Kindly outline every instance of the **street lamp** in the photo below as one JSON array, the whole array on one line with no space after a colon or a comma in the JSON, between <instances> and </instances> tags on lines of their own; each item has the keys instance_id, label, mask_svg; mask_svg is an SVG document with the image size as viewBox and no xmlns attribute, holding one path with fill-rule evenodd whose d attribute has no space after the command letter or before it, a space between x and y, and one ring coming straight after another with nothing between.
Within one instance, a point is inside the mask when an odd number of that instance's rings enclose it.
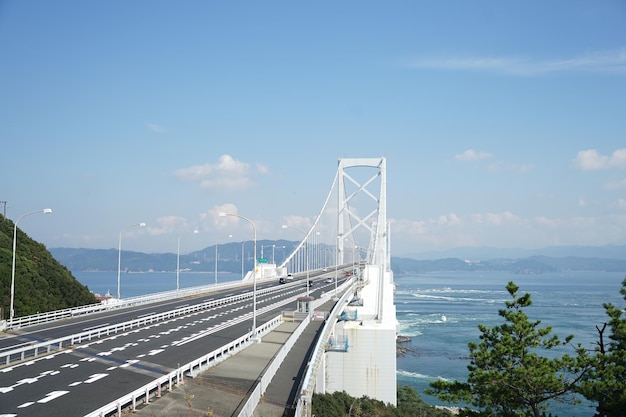
<instances>
[{"instance_id":1,"label":"street lamp","mask_svg":"<svg viewBox=\"0 0 626 417\"><path fill-rule=\"evenodd\" d=\"M246 221L250 224L253 229L253 238L254 246L253 253L254 257L253 262L253 312L252 335L255 340L257 338L256 329L256 261L257 263L256 254L257 243L256 240L256 228L254 224L251 220L246 217L233 213L219 212L219 217L231 216L240 218Z\"/></svg>"},{"instance_id":2,"label":"street lamp","mask_svg":"<svg viewBox=\"0 0 626 417\"><path fill-rule=\"evenodd\" d=\"M243 281L244 275L244 246L246 242L247 241L242 241L241 261L241 277Z\"/></svg>"},{"instance_id":3,"label":"street lamp","mask_svg":"<svg viewBox=\"0 0 626 417\"><path fill-rule=\"evenodd\" d=\"M283 229L292 228L298 230L304 234L305 242L304 246L305 250L305 256L306 274L306 278L307 298L309 295L309 258L307 240L308 236L307 232L302 229L298 227L285 225L281 225Z\"/></svg>"},{"instance_id":4,"label":"street lamp","mask_svg":"<svg viewBox=\"0 0 626 417\"><path fill-rule=\"evenodd\" d=\"M176 283L176 287L177 293L179 290L179 284L180 264L180 242L182 237L182 233L178 238L177 253L177 262ZM198 234L199 232L197 229L193 231L194 234Z\"/></svg>"},{"instance_id":5,"label":"street lamp","mask_svg":"<svg viewBox=\"0 0 626 417\"><path fill-rule=\"evenodd\" d=\"M275 248L277 247L274 243L272 246L272 264L275 264ZM284 244L283 246L278 246L278 248L280 248L284 249L285 248Z\"/></svg>"},{"instance_id":6,"label":"street lamp","mask_svg":"<svg viewBox=\"0 0 626 417\"><path fill-rule=\"evenodd\" d=\"M32 214L38 213L49 214L53 211L49 208L33 211L24 214L17 219L14 224L13 246L12 263L11 291L10 304L10 312L9 327L12 327L12 325L14 314L14 294L15 274L16 252L17 228L18 223L22 218Z\"/></svg>"},{"instance_id":7,"label":"street lamp","mask_svg":"<svg viewBox=\"0 0 626 417\"><path fill-rule=\"evenodd\" d=\"M146 223L142 222L141 223L133 224L125 227L119 232L118 251L118 264L117 287L117 299L119 302L120 298L120 281L121 261L121 251L122 233L127 229L131 227L137 226L140 227L145 227Z\"/></svg>"},{"instance_id":8,"label":"street lamp","mask_svg":"<svg viewBox=\"0 0 626 417\"><path fill-rule=\"evenodd\" d=\"M274 249L276 245L274 244L272 245L261 245L261 258L266 258L266 256L264 256L264 248L267 247L271 247L273 248L273 252L271 253L274 253ZM272 265L274 263L273 259L274 259L272 256L272 263L271 261Z\"/></svg>"}]
</instances>

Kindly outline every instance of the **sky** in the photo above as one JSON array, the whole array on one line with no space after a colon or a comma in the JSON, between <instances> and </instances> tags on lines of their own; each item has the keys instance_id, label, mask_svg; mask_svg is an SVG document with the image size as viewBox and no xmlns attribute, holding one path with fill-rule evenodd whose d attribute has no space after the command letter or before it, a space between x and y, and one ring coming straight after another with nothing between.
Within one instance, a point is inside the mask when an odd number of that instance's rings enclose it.
<instances>
[{"instance_id":1,"label":"sky","mask_svg":"<svg viewBox=\"0 0 626 417\"><path fill-rule=\"evenodd\" d=\"M0 0L0 202L0 210L14 221L26 213L51 207L52 214L35 213L19 219L18 227L49 248L116 248L123 234L123 249L151 253L176 252L181 239L184 251L198 250L217 243L250 239L250 225L237 217L218 218L220 210L240 214L254 223L258 239L300 239L299 231L280 228L283 223L303 228L311 224L329 193L340 158L386 158L387 167L387 216L390 222L392 256L462 247L541 248L550 246L626 244L626 4L623 0L487 1L203 1L123 0L92 1Z\"/></svg>"}]
</instances>

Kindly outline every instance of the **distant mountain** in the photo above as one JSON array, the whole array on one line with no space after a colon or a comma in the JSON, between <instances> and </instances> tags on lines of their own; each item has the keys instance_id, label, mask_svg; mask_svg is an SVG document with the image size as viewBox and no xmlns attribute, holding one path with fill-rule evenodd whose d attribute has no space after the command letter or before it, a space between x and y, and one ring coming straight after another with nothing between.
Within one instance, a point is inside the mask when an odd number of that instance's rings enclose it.
<instances>
[{"instance_id":1,"label":"distant mountain","mask_svg":"<svg viewBox=\"0 0 626 417\"><path fill-rule=\"evenodd\" d=\"M49 250L56 259L72 271L118 271L118 257L122 271L144 272L149 271L167 272L176 271L179 263L181 270L200 272L211 272L215 270L215 260L217 254L218 270L224 272L241 272L243 259L243 266L245 270L252 270L254 249L253 241L244 241L210 246L198 251L187 253L145 253L122 250L121 258L118 249L55 248ZM260 239L257 243L257 258L262 258L269 262L274 261L279 264L290 252L298 242L282 240L273 241Z\"/></svg>"},{"instance_id":2,"label":"distant mountain","mask_svg":"<svg viewBox=\"0 0 626 417\"><path fill-rule=\"evenodd\" d=\"M514 259L501 258L484 261L463 260L456 258L447 258L435 260L419 260L408 258L391 258L392 268L395 275L404 275L414 273L421 273L437 271L499 271L520 274L537 274L555 272L580 271L624 272L626 276L626 260L616 259L596 258L564 257L560 258L543 256L533 256L528 258Z\"/></svg>"},{"instance_id":3,"label":"distant mountain","mask_svg":"<svg viewBox=\"0 0 626 417\"><path fill-rule=\"evenodd\" d=\"M589 256L561 256L533 255L519 258L495 256L509 252L504 251L482 259L477 256L455 257L446 257L435 259L419 259L404 257L391 257L391 265L395 275L437 271L503 271L520 274L535 274L568 271L597 271L626 272L626 259ZM210 272L215 270L215 260L217 251L219 272L241 272L243 253L245 271L252 269L252 242L236 243L208 247L202 250L180 256L180 269L199 272ZM117 271L119 251L114 249L87 249L53 248L49 250L57 260L72 271ZM121 265L122 271L175 271L177 266L177 254L168 253L154 254L127 251L123 251ZM271 263L273 255L275 263L280 264L297 242L264 240L257 242L257 258L264 258ZM556 246L545 252L557 255L577 252L588 254L614 253L612 249L598 250L585 249L580 251L575 250L571 247L559 250Z\"/></svg>"},{"instance_id":4,"label":"distant mountain","mask_svg":"<svg viewBox=\"0 0 626 417\"><path fill-rule=\"evenodd\" d=\"M482 247L461 247L440 251L429 251L408 253L396 256L421 260L452 258L479 260L497 259L501 258L518 259L539 256L557 257L561 258L566 257L596 258L617 259L626 260L626 245L606 245L602 246L554 246L538 249L504 248Z\"/></svg>"}]
</instances>

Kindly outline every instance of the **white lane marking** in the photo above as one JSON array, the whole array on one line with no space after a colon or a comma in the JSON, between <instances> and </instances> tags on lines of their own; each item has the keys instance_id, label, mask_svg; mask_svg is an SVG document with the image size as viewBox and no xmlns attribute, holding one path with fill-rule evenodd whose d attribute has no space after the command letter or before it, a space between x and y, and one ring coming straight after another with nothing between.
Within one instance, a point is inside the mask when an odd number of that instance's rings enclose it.
<instances>
[{"instance_id":1,"label":"white lane marking","mask_svg":"<svg viewBox=\"0 0 626 417\"><path fill-rule=\"evenodd\" d=\"M20 380L13 386L16 386L24 384L31 384L38 381L38 378L27 378Z\"/></svg>"},{"instance_id":2,"label":"white lane marking","mask_svg":"<svg viewBox=\"0 0 626 417\"><path fill-rule=\"evenodd\" d=\"M83 382L89 384L90 384L109 375L110 374L94 374L88 379Z\"/></svg>"},{"instance_id":3,"label":"white lane marking","mask_svg":"<svg viewBox=\"0 0 626 417\"><path fill-rule=\"evenodd\" d=\"M134 365L134 364L139 362L139 360L129 360L124 364L123 364L118 367L123 368L128 367Z\"/></svg>"},{"instance_id":4,"label":"white lane marking","mask_svg":"<svg viewBox=\"0 0 626 417\"><path fill-rule=\"evenodd\" d=\"M19 405L18 408L25 408L35 403L33 402L26 402L26 403Z\"/></svg>"},{"instance_id":5,"label":"white lane marking","mask_svg":"<svg viewBox=\"0 0 626 417\"><path fill-rule=\"evenodd\" d=\"M46 403L64 395L69 393L69 391L54 391L48 394L42 399L37 401L37 403L45 404Z\"/></svg>"}]
</instances>

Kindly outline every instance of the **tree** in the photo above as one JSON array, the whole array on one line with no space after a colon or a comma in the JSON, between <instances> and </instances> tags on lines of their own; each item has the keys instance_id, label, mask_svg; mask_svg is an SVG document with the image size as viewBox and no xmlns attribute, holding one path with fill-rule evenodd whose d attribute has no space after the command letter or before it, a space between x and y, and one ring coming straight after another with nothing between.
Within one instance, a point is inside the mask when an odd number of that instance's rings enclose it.
<instances>
[{"instance_id":1,"label":"tree","mask_svg":"<svg viewBox=\"0 0 626 417\"><path fill-rule=\"evenodd\" d=\"M431 389L426 390L427 395L435 395L442 401L457 403L465 403L465 408L461 410L461 415L470 416L496 416L500 417L545 416L549 400L576 403L576 386L586 371L587 359L585 350L578 346L575 357L565 354L559 357L552 350L560 346L571 343L573 336L568 336L562 343L557 335L551 335L552 331L551 327L539 327L541 320L530 321L523 310L531 305L530 293L518 297L518 286L509 281L506 288L513 300L506 302L506 308L499 310L499 315L504 318L504 324L491 328L479 324L480 336L480 343L468 342L470 360L468 380L466 382L438 380L430 383ZM539 355L543 351L550 354L546 356Z\"/></svg>"},{"instance_id":2,"label":"tree","mask_svg":"<svg viewBox=\"0 0 626 417\"><path fill-rule=\"evenodd\" d=\"M68 269L55 260L44 245L32 239L17 227L17 235L14 290L14 312L17 317L91 304L95 304L99 302L88 288L76 280ZM5 318L9 316L13 260L13 243L14 223L0 215L0 311L4 312Z\"/></svg>"},{"instance_id":3,"label":"tree","mask_svg":"<svg viewBox=\"0 0 626 417\"><path fill-rule=\"evenodd\" d=\"M590 360L592 368L582 381L580 391L587 399L598 402L595 417L615 417L624 416L626 408L626 315L623 310L616 307L610 303L603 304L609 320L601 326L596 326L599 337L594 355ZM626 280L624 278L620 292L626 301ZM606 341L604 335L608 324L611 331L609 337L610 341Z\"/></svg>"},{"instance_id":4,"label":"tree","mask_svg":"<svg viewBox=\"0 0 626 417\"><path fill-rule=\"evenodd\" d=\"M326 394L314 393L312 401L312 415L319 417L410 417L446 417L450 414L440 410L423 402L416 390L412 387L405 385L397 388L397 407L365 396L358 398L349 396L345 391Z\"/></svg>"}]
</instances>

